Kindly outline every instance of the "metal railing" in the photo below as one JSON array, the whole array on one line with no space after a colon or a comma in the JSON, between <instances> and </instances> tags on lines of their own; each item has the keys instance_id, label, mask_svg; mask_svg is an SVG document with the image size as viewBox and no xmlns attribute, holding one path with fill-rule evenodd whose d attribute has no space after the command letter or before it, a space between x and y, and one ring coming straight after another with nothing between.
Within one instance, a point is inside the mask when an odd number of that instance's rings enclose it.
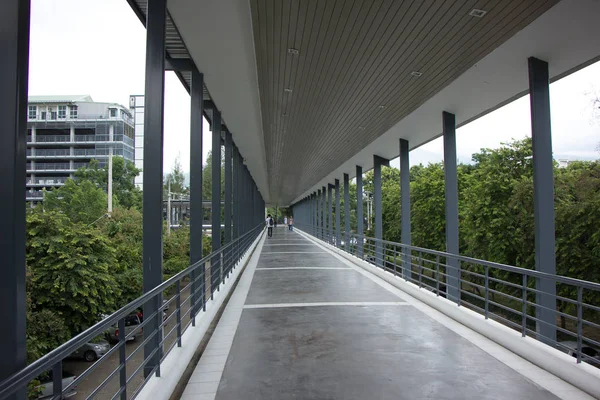
<instances>
[{"instance_id":1,"label":"metal railing","mask_svg":"<svg viewBox=\"0 0 600 400\"><path fill-rule=\"evenodd\" d=\"M596 283L478 259L403 244L350 233L347 240L344 232L340 232L338 244L336 232L311 225L299 224L300 229L332 245L418 286L484 315L485 319L492 319L520 332L523 337L528 336L553 346L577 358L578 363L583 361L600 368L600 305L591 303L600 293L600 284ZM556 312L557 323L551 326L556 329L558 340L550 341L536 332L536 326L551 324L535 315L544 310ZM536 303L536 296L550 296L536 288L537 280L547 280L556 284L555 309L553 310Z\"/></svg>"},{"instance_id":2,"label":"metal railing","mask_svg":"<svg viewBox=\"0 0 600 400\"><path fill-rule=\"evenodd\" d=\"M86 380L96 382L83 395L87 399L99 398L106 399L134 399L147 382L153 375L160 376L161 363L173 348L181 346L182 335L190 325L195 326L197 314L205 311L208 298L212 299L215 291L219 290L241 259L250 249L253 242L265 230L262 223L213 252L102 320L93 326L0 383L0 398L4 398L27 387L31 381L51 370L53 375L53 390L52 399L58 400L75 389ZM62 387L62 379L63 363L71 354L94 338L105 335L119 339L114 346L66 387ZM140 323L128 331L125 323L127 316L132 317L145 304L153 304L156 310L150 315L144 315ZM159 345L142 360L135 356L157 337ZM144 334L144 339L133 349L127 347L126 343ZM157 354L159 361L155 366L148 365ZM159 327L151 332L147 332L151 322ZM165 311L173 306L174 310L170 312ZM168 299L162 302L163 296ZM105 368L99 369L102 364Z\"/></svg>"}]
</instances>

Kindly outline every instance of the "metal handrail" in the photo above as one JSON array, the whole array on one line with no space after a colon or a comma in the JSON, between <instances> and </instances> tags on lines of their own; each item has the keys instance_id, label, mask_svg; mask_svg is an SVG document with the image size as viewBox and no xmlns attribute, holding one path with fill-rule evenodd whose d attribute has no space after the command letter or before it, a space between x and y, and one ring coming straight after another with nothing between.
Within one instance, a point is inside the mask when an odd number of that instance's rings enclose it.
<instances>
[{"instance_id":1,"label":"metal handrail","mask_svg":"<svg viewBox=\"0 0 600 400\"><path fill-rule=\"evenodd\" d=\"M225 281L224 268L228 268L227 276L237 263L245 254L253 240L265 229L263 222L209 254L141 296L129 303L91 327L11 376L0 383L0 398L4 398L27 386L30 381L45 372L58 366L75 351L95 337L104 333L110 328L118 324L119 328L124 325L124 320L131 312L160 295L166 290L174 286L179 287L181 281L206 264L218 258L221 270L218 281L213 280L212 272L209 277L211 294L218 289L219 285ZM188 297L198 296L203 303L199 305L190 302L190 318L194 319L198 312L205 310L206 294L205 282L199 282L201 293L190 293ZM149 316L145 317L143 322L133 330L138 332L147 322L160 317L161 321L158 325L157 332L165 325L166 321L162 321L163 304L158 304L158 311ZM114 354L116 347L124 346L126 338L124 330L119 329L119 342L110 352ZM75 381L65 388L60 388L60 392L53 394L58 397L68 389L77 385L83 376L79 376ZM100 363L108 357L104 356L87 369L97 368ZM178 342L181 343L180 336L185 330L178 329ZM228 259L224 256L227 251L232 255ZM133 336L136 332L130 332L127 337ZM124 368L123 361L118 368ZM120 392L126 393L121 386ZM228 266L224 265L228 260ZM178 291L178 297L182 291ZM86 370L85 376L89 375Z\"/></svg>"},{"instance_id":2,"label":"metal handrail","mask_svg":"<svg viewBox=\"0 0 600 400\"><path fill-rule=\"evenodd\" d=\"M354 255L419 286L435 292L437 296L446 295L459 306L465 306L484 315L486 319L491 318L521 332L522 336L532 335L548 344L548 338L541 339L537 333L528 328L528 323L534 322L546 326L550 324L527 311L534 309L551 311L577 325L572 331L555 325L557 331L577 341L577 346L573 349L567 349L561 342L553 341L554 346L567 350L575 350L578 364L583 360L600 367L598 361L582 353L583 344L598 346L598 341L583 335L583 326L600 330L600 324L588 320L583 317L583 310L591 312L600 310L597 305L588 304L583 301L583 290L600 292L600 283L592 282L469 257L375 238L364 235L339 233L340 243L337 243L337 232L331 229L307 224L296 224L308 233L344 251ZM576 316L563 310L551 309L532 301L527 297L546 293L528 285L536 279L543 279L572 287L576 293L576 299L557 294L552 295L555 301L570 305L576 309ZM493 275L496 270L520 275L520 283L508 281ZM520 317L520 323L511 320L510 315L492 312L490 306ZM504 304L490 299L490 294L502 297L510 303ZM457 260L458 267L451 265L447 260ZM451 295L448 289L453 289L458 296ZM483 269L474 271L471 266L478 266ZM452 270L456 272L454 277L448 273ZM441 290L440 285L444 285L447 289ZM342 241L350 242L342 245Z\"/></svg>"}]
</instances>

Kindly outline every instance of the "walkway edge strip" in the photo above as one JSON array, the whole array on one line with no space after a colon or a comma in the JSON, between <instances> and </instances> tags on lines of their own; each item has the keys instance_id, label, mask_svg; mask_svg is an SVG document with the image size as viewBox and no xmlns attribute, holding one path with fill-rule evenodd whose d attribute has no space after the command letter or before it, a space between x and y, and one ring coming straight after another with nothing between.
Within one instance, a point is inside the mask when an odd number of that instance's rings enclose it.
<instances>
[{"instance_id":1,"label":"walkway edge strip","mask_svg":"<svg viewBox=\"0 0 600 400\"><path fill-rule=\"evenodd\" d=\"M324 249L328 250L345 263L365 272L365 276L374 275L408 295L404 297L409 301L423 303L453 320L508 350L513 354L519 356L556 377L561 379L574 387L600 400L600 371L592 366L584 363L577 364L576 359L560 351L542 343L530 337L521 337L520 333L490 319L485 320L484 316L463 307L459 307L454 303L417 286L378 268L369 263L309 235L297 229L297 232ZM501 359L467 337L464 337L513 369L512 365ZM545 388L562 398L567 398L550 389ZM518 372L527 377L522 370ZM370 278L378 283L376 279Z\"/></svg>"},{"instance_id":2,"label":"walkway edge strip","mask_svg":"<svg viewBox=\"0 0 600 400\"><path fill-rule=\"evenodd\" d=\"M189 326L181 337L182 347L174 347L161 364L161 378L153 376L135 399L148 400L166 400L170 398L208 329L239 275L243 273L251 260L256 255L255 251L265 236L264 230L255 240L225 283L219 291L214 291L214 299L206 302L206 312L200 312L196 317L196 326Z\"/></svg>"}]
</instances>

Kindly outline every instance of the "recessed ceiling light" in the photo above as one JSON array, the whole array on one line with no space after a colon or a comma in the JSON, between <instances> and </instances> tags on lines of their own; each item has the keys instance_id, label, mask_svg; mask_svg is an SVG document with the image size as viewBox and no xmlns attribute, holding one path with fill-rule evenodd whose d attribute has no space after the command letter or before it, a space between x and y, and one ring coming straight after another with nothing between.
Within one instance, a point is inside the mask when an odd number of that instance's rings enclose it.
<instances>
[{"instance_id":1,"label":"recessed ceiling light","mask_svg":"<svg viewBox=\"0 0 600 400\"><path fill-rule=\"evenodd\" d=\"M385 105L384 105L379 105L378 108L382 110L387 108L386 107Z\"/></svg>"},{"instance_id":2,"label":"recessed ceiling light","mask_svg":"<svg viewBox=\"0 0 600 400\"><path fill-rule=\"evenodd\" d=\"M284 91L290 93L292 93L292 89L290 88L285 88Z\"/></svg>"},{"instance_id":3,"label":"recessed ceiling light","mask_svg":"<svg viewBox=\"0 0 600 400\"><path fill-rule=\"evenodd\" d=\"M412 71L411 74L412 76L419 77L423 75L423 73L418 71Z\"/></svg>"},{"instance_id":4,"label":"recessed ceiling light","mask_svg":"<svg viewBox=\"0 0 600 400\"><path fill-rule=\"evenodd\" d=\"M293 48L288 48L288 53L294 55L299 55L299 51L297 49Z\"/></svg>"},{"instance_id":5,"label":"recessed ceiling light","mask_svg":"<svg viewBox=\"0 0 600 400\"><path fill-rule=\"evenodd\" d=\"M469 15L474 17L481 18L486 14L487 14L487 11L478 9L473 9L469 14Z\"/></svg>"}]
</instances>

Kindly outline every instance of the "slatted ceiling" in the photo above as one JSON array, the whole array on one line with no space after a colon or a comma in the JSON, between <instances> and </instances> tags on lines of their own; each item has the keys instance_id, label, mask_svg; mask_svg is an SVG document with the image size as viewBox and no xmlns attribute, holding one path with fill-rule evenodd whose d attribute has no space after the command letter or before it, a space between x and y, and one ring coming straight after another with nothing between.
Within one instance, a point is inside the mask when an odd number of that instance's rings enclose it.
<instances>
[{"instance_id":1,"label":"slatted ceiling","mask_svg":"<svg viewBox=\"0 0 600 400\"><path fill-rule=\"evenodd\" d=\"M171 58L190 59L190 55L182 39L180 34L169 13L167 15L165 38L166 50L167 56ZM128 0L134 10L144 25L146 19L148 3L147 0ZM178 72L183 85L185 86L188 91L191 86L191 72L187 71L182 72ZM203 91L205 100L211 99L208 89L204 86Z\"/></svg>"},{"instance_id":2,"label":"slatted ceiling","mask_svg":"<svg viewBox=\"0 0 600 400\"><path fill-rule=\"evenodd\" d=\"M309 2L286 0L251 0L256 54L271 198L283 205L316 183L446 86L486 55L555 4L558 0L505 1L489 0L404 0L334 0ZM489 11L482 19L468 15L473 8ZM288 55L287 50L290 46L300 50L299 56ZM414 70L424 74L419 78L409 75ZM290 94L283 90L288 87L294 91ZM380 104L387 106L384 110L377 109Z\"/></svg>"}]
</instances>

